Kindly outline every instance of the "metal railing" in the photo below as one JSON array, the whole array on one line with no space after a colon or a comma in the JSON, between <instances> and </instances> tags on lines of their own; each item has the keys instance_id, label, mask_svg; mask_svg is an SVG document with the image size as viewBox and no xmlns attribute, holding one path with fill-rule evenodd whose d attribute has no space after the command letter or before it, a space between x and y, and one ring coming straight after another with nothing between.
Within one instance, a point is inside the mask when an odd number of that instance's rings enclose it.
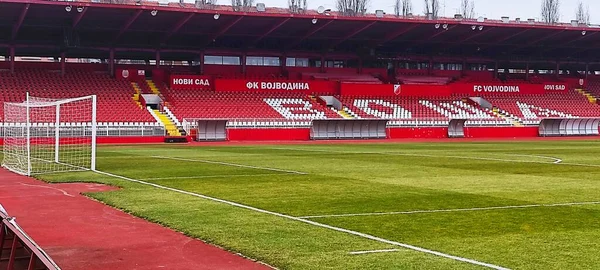
<instances>
[{"instance_id":1,"label":"metal railing","mask_svg":"<svg viewBox=\"0 0 600 270\"><path fill-rule=\"evenodd\" d=\"M28 234L19 226L14 217L10 217L0 204L0 260L7 261L7 269L15 269L16 264L22 265L21 261L26 261L27 269L37 269L60 270L60 268ZM8 254L6 257L4 251L8 249Z\"/></svg>"},{"instance_id":2,"label":"metal railing","mask_svg":"<svg viewBox=\"0 0 600 270\"><path fill-rule=\"evenodd\" d=\"M164 136L166 135L166 131L164 127L155 125L153 124L145 124L137 125L133 124L113 125L98 125L96 133L98 137L135 137ZM91 136L91 127L86 125L73 125L71 126L61 126L60 131L60 136L66 137L87 136ZM33 125L31 128L33 133L38 135L41 137L55 137L55 130L54 125L50 124L45 126L37 126ZM16 126L23 129L22 134L25 134L25 126L4 123L0 123L0 137L4 137L5 129L10 128L13 135L21 133L14 130Z\"/></svg>"},{"instance_id":3,"label":"metal railing","mask_svg":"<svg viewBox=\"0 0 600 270\"><path fill-rule=\"evenodd\" d=\"M302 120L278 119L266 119L256 118L254 119L228 119L226 128L307 128L312 126L312 119ZM514 126L518 123L524 126L536 126L540 124L541 119L531 119L523 120L519 119L515 122L509 119L491 118L485 118L483 119L468 119L465 124L466 127L505 127ZM412 119L390 119L387 125L389 127L448 127L450 119L446 118L414 118ZM197 118L183 118L182 125L185 131L189 133L191 129L196 129L198 120L225 120L223 119ZM359 120L382 120L378 118L362 118Z\"/></svg>"}]
</instances>

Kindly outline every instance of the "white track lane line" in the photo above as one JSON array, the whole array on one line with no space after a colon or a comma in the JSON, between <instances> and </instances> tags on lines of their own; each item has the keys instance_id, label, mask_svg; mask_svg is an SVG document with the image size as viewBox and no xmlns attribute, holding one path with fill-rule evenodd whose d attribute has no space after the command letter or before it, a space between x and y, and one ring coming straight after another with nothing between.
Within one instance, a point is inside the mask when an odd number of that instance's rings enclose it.
<instances>
[{"instance_id":1,"label":"white track lane line","mask_svg":"<svg viewBox=\"0 0 600 270\"><path fill-rule=\"evenodd\" d=\"M401 251L398 249L386 249L384 250L373 250L361 251L357 251L349 252L349 254L354 255L360 255L365 254L378 253L395 252Z\"/></svg>"},{"instance_id":2,"label":"white track lane line","mask_svg":"<svg viewBox=\"0 0 600 270\"><path fill-rule=\"evenodd\" d=\"M277 174L274 173L270 174L249 174L227 175L204 175L200 176L180 177L169 177L153 178L139 179L143 181L164 180L168 180L187 179L198 179L213 178L217 178L238 177L244 177L265 176L273 176L280 175L278 176L292 174L290 173L279 173Z\"/></svg>"},{"instance_id":3,"label":"white track lane line","mask_svg":"<svg viewBox=\"0 0 600 270\"><path fill-rule=\"evenodd\" d=\"M113 174L108 172L96 171L97 173L115 178L117 178L131 182L150 186L161 189L179 193L217 202L245 209L257 212L271 215L312 225L315 226L324 228L353 235L375 241L383 243L397 246L416 251L471 264L498 270L508 270L509 268L504 267L467 258L452 255L411 245L390 240L385 239L367 234L342 228L332 226L296 217L257 208L250 206L204 195L151 183L126 177Z\"/></svg>"},{"instance_id":4,"label":"white track lane line","mask_svg":"<svg viewBox=\"0 0 600 270\"><path fill-rule=\"evenodd\" d=\"M513 156L533 157L540 158L549 159L554 162L546 162L526 160L520 160L506 159L496 158L474 157L462 156L444 155L422 154L399 153L397 152L355 152L339 151L331 150L309 149L287 148L269 148L267 149L282 150L296 151L315 152L332 153L339 154L374 154L396 156L422 157L445 158L468 159L472 160L493 161L507 162L526 163L551 164L558 164L578 166L600 167L600 165L589 164L585 164L563 163L561 159L553 157L541 156L535 155L511 155ZM510 155L512 154L504 154L506 155Z\"/></svg>"},{"instance_id":5,"label":"white track lane line","mask_svg":"<svg viewBox=\"0 0 600 270\"><path fill-rule=\"evenodd\" d=\"M511 209L516 209L544 207L574 206L591 205L600 205L600 201L595 202L579 202L565 203L543 204L520 205L512 206L482 207L474 208L450 209L428 210L403 211L395 212L382 212L366 213L344 214L320 215L304 216L298 217L303 219L324 218L344 217L365 216L371 216L394 215L405 215L427 213L436 213L457 212L480 211L494 210Z\"/></svg>"},{"instance_id":6,"label":"white track lane line","mask_svg":"<svg viewBox=\"0 0 600 270\"><path fill-rule=\"evenodd\" d=\"M264 170L280 172L288 173L292 174L307 175L308 173L290 170L279 169L275 168L263 167L247 165L232 163L213 161L207 160L191 159L174 157L160 156L151 156L152 158L163 159L183 161L204 163L213 164L223 165L237 167Z\"/></svg>"}]
</instances>

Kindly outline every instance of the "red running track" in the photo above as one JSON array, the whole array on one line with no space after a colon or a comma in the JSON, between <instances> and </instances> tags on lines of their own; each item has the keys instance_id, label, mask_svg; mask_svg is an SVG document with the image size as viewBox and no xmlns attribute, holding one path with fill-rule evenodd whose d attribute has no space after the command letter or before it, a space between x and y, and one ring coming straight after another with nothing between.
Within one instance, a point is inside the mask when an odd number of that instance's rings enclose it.
<instances>
[{"instance_id":1,"label":"red running track","mask_svg":"<svg viewBox=\"0 0 600 270\"><path fill-rule=\"evenodd\" d=\"M0 202L11 216L15 216L17 221L32 238L49 254L62 269L106 270L111 269L269 269L267 266L254 262L198 240L187 237L182 234L130 215L80 195L83 192L97 192L110 190L114 188L98 184L49 184L27 177L16 175L0 168Z\"/></svg>"}]
</instances>

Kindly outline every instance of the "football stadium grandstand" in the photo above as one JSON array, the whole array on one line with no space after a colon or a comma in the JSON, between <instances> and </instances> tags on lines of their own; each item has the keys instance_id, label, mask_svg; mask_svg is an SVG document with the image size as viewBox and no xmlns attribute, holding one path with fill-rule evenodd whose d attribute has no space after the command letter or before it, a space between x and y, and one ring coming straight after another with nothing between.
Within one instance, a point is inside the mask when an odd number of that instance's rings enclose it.
<instances>
[{"instance_id":1,"label":"football stadium grandstand","mask_svg":"<svg viewBox=\"0 0 600 270\"><path fill-rule=\"evenodd\" d=\"M577 23L547 24L531 20L401 17L380 13L349 16L325 9L296 11L259 5L243 10L201 2L0 0L0 131L5 170L0 171L0 217L0 267L15 269L256 269L268 268L297 269L468 269L475 267L498 269L595 269L599 264L598 201L600 111L600 28ZM49 204L37 207L38 197ZM165 225L160 227L132 216ZM79 193L105 203L92 202ZM60 203L82 206L78 210ZM23 218L22 224L8 214Z\"/></svg>"}]
</instances>

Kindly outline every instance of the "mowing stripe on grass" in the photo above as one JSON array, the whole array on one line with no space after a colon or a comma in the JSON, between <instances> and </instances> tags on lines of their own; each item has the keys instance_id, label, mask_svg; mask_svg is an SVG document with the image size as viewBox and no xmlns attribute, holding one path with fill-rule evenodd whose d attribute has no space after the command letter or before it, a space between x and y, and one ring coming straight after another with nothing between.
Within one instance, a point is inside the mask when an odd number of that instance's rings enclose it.
<instances>
[{"instance_id":1,"label":"mowing stripe on grass","mask_svg":"<svg viewBox=\"0 0 600 270\"><path fill-rule=\"evenodd\" d=\"M411 214L432 213L456 212L479 211L499 210L506 209L521 209L525 208L548 207L571 206L594 205L599 205L600 201L595 202L578 202L566 203L544 204L519 205L513 206L482 207L474 208L450 209L428 210L403 211L395 212L382 212L366 213L344 214L320 215L307 216L303 216L299 217L304 219L323 218L346 217L363 216L370 216L393 215L407 215Z\"/></svg>"},{"instance_id":2,"label":"mowing stripe on grass","mask_svg":"<svg viewBox=\"0 0 600 270\"><path fill-rule=\"evenodd\" d=\"M101 171L94 171L103 175L153 187L196 197L237 207L257 212L271 215L308 224L315 226L349 234L375 241L383 243L397 246L416 251L446 258L458 261L480 266L498 270L509 270L509 268L462 257L452 255L411 245L390 240L359 232L325 224L284 214L278 213L238 203L183 190L177 189L156 184Z\"/></svg>"},{"instance_id":3,"label":"mowing stripe on grass","mask_svg":"<svg viewBox=\"0 0 600 270\"><path fill-rule=\"evenodd\" d=\"M198 162L203 163L223 165L236 167L256 169L263 170L265 170L295 174L305 175L309 173L290 170L279 169L275 168L263 167L247 165L232 163L223 162L206 160L191 159L174 157L160 156L151 156L152 158L163 159L183 161L190 162Z\"/></svg>"},{"instance_id":4,"label":"mowing stripe on grass","mask_svg":"<svg viewBox=\"0 0 600 270\"><path fill-rule=\"evenodd\" d=\"M465 156L443 155L421 154L400 153L396 152L352 152L342 151L328 150L308 149L286 148L269 148L267 149L280 150L296 151L315 152L332 153L339 154L367 154L384 155L397 156L420 157L443 158L468 159L473 160L491 161L508 162L527 163L550 164L560 164L580 166L588 166L584 164L562 163L562 160L554 157L539 156L529 155L512 155L514 156L535 157L539 158L550 159L554 162L547 162L527 160L502 159L500 158L472 157ZM588 165L592 167L600 166L600 165Z\"/></svg>"},{"instance_id":5,"label":"mowing stripe on grass","mask_svg":"<svg viewBox=\"0 0 600 270\"><path fill-rule=\"evenodd\" d=\"M227 175L209 175L178 177L169 177L153 178L139 179L143 181L162 180L168 180L187 179L197 179L212 178L216 178L237 177L243 177L264 176L286 175L292 174L290 173L283 173L275 174L277 173L274 173L270 174L249 174Z\"/></svg>"},{"instance_id":6,"label":"mowing stripe on grass","mask_svg":"<svg viewBox=\"0 0 600 270\"><path fill-rule=\"evenodd\" d=\"M379 253L394 252L401 251L398 249L386 249L384 250L375 250L361 251L357 251L349 252L349 254L354 255L358 255L374 253Z\"/></svg>"}]
</instances>

